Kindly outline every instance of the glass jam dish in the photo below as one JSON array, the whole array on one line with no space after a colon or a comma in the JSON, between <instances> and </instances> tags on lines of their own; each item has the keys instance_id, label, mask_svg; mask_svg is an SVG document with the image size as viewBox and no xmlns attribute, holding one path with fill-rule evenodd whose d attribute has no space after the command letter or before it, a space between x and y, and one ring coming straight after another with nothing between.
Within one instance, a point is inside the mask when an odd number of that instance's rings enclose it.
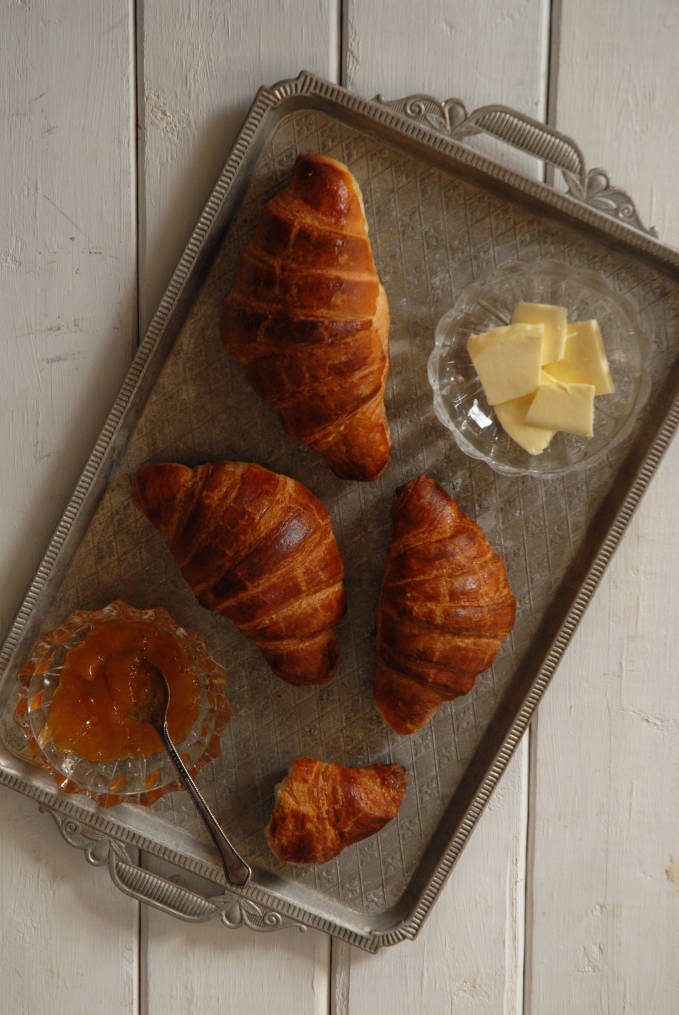
<instances>
[{"instance_id":1,"label":"glass jam dish","mask_svg":"<svg viewBox=\"0 0 679 1015\"><path fill-rule=\"evenodd\" d=\"M119 600L99 611L75 611L60 627L40 637L31 658L18 675L19 697L13 717L23 732L31 761L50 772L62 792L85 794L106 808L123 802L150 805L165 794L184 788L156 733L145 723L137 724L140 734L121 746L118 727L127 721L125 698L135 691L134 659L131 679L127 683L118 670L113 689L106 685L105 695L113 694L121 705L109 728L102 708L102 727L113 737L98 743L92 739L80 738L80 752L68 746L56 746L53 731L62 745L69 743L67 721L70 708L76 711L85 706L76 699L68 699L68 708L58 709L61 678L77 661L81 668L101 669L102 641L90 650L87 639L104 632L103 646L111 632L130 632L129 624L138 625L150 663L157 665L171 661L158 655L160 645L181 663L185 688L184 709L190 709L192 721L187 723L186 716L169 714L170 727L179 732L177 747L192 776L221 755L221 735L232 714L225 695L226 671L208 655L202 635L182 628L163 608L139 610ZM87 735L87 722L76 721L76 727ZM195 673L195 684L189 679Z\"/></svg>"},{"instance_id":2,"label":"glass jam dish","mask_svg":"<svg viewBox=\"0 0 679 1015\"><path fill-rule=\"evenodd\" d=\"M602 458L630 432L650 390L650 371L646 365L651 348L634 305L593 272L554 261L511 263L465 289L451 310L440 319L435 330L435 345L428 362L428 377L433 392L434 412L441 423L449 430L460 449L469 456L484 461L498 473L548 478L587 468ZM488 402L466 347L469 336L511 323L513 310L520 301L565 306L569 323L594 318L599 322L616 392L595 397L594 430L591 439L557 431L547 448L538 455L530 455L505 432Z\"/></svg>"}]
</instances>

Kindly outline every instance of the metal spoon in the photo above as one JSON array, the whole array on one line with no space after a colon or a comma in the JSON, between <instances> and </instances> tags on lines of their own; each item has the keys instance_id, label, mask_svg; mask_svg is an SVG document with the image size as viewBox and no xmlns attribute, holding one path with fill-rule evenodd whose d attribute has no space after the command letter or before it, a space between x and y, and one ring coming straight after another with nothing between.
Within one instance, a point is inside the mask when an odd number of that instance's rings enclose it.
<instances>
[{"instance_id":1,"label":"metal spoon","mask_svg":"<svg viewBox=\"0 0 679 1015\"><path fill-rule=\"evenodd\" d=\"M193 780L177 751L168 730L167 721L167 714L170 698L170 690L165 674L145 658L143 662L149 678L148 693L146 697L138 702L131 713L138 721L148 723L159 733L164 745L217 848L221 856L227 883L240 889L246 885L252 873L251 868L238 853L222 830L216 818Z\"/></svg>"}]
</instances>

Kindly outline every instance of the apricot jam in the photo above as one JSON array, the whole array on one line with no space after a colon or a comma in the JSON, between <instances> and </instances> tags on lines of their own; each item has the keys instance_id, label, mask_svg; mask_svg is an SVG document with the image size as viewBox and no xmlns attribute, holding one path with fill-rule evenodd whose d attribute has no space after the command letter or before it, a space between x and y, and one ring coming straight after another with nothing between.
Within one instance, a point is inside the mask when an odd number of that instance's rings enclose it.
<instances>
[{"instance_id":1,"label":"apricot jam","mask_svg":"<svg viewBox=\"0 0 679 1015\"><path fill-rule=\"evenodd\" d=\"M163 749L161 739L153 727L134 718L135 704L146 699L150 692L147 662L161 670L167 678L171 691L168 712L168 729L175 743L180 743L189 733L196 719L201 690L194 668L181 645L173 636L156 628L152 623L126 620L115 620L102 623L91 629L82 642L68 650L60 677L60 682L49 710L48 722L54 744L58 749L71 751L82 758L97 762L146 757Z\"/></svg>"}]
</instances>

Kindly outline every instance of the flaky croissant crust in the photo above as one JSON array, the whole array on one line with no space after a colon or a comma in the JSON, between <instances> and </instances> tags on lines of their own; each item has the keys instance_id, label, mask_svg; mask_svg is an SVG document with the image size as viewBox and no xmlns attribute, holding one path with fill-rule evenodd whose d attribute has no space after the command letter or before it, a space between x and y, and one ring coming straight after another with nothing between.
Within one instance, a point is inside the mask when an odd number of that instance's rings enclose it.
<instances>
[{"instance_id":1,"label":"flaky croissant crust","mask_svg":"<svg viewBox=\"0 0 679 1015\"><path fill-rule=\"evenodd\" d=\"M335 626L347 607L343 585L343 566L325 507L303 484L253 464L234 462L213 462L192 468L171 462L141 466L134 478L132 492L134 503L159 531L170 539L170 548L183 574L201 604L235 622L242 633L260 647L273 671L292 684L322 683L330 679L338 663L339 643Z\"/></svg>"},{"instance_id":2,"label":"flaky croissant crust","mask_svg":"<svg viewBox=\"0 0 679 1015\"><path fill-rule=\"evenodd\" d=\"M379 764L357 767L345 767L301 757L293 762L287 776L276 788L275 806L266 832L272 851L283 862L302 864L322 864L334 858L344 848L377 832L396 815L403 799L406 786L406 770L399 764Z\"/></svg>"},{"instance_id":3,"label":"flaky croissant crust","mask_svg":"<svg viewBox=\"0 0 679 1015\"><path fill-rule=\"evenodd\" d=\"M254 390L276 408L288 433L322 453L339 477L372 480L384 470L390 455L391 445L383 398L388 364L389 311L386 295L375 270L360 190L350 171L341 162L319 155L299 155L289 185L267 203L244 255L222 312L222 339L232 355L240 361Z\"/></svg>"},{"instance_id":4,"label":"flaky croissant crust","mask_svg":"<svg viewBox=\"0 0 679 1015\"><path fill-rule=\"evenodd\" d=\"M429 476L421 475L398 490L392 539L378 606L377 665L374 688L375 705L385 719L398 733L411 734L428 720L441 702L469 692L477 676L493 663L502 641L514 625L516 604L500 557L493 551L479 526L461 511L443 488Z\"/></svg>"}]
</instances>

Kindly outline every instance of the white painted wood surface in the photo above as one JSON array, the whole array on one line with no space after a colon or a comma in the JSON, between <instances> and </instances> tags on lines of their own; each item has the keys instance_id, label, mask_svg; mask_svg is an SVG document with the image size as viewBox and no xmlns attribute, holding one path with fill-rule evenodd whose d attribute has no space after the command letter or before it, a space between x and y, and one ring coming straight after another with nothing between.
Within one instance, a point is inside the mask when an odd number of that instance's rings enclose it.
<instances>
[{"instance_id":1,"label":"white painted wood surface","mask_svg":"<svg viewBox=\"0 0 679 1015\"><path fill-rule=\"evenodd\" d=\"M464 99L469 109L496 100L544 117L548 93L556 125L579 141L591 165L603 165L635 198L643 220L657 224L662 238L679 246L672 175L679 156L677 113L679 11L673 1L564 0L551 8L552 73L549 77L550 12L546 2L472 4L466 0L325 2L126 0L18 0L1 7L4 201L0 203L0 316L7 355L1 397L0 621L6 629L110 404L137 336L137 291L142 325L147 322L257 86L308 68L368 95L396 96L420 90ZM670 1013L679 1010L679 973L675 946L679 930L679 722L671 632L677 616L679 450L676 443L666 457L545 698L528 747L523 744L417 941L373 956L351 952L348 981L332 983L329 939L317 933L264 936L179 924L120 896L104 872L90 868L31 802L0 791L0 885L3 897L2 1012L112 1012L327 1012L374 1012ZM335 948L335 969L347 969L342 950ZM135 114L141 126L137 163Z\"/></svg>"},{"instance_id":2,"label":"white painted wood surface","mask_svg":"<svg viewBox=\"0 0 679 1015\"><path fill-rule=\"evenodd\" d=\"M130 57L133 41L127 0L99 3L35 0L3 5L0 18L3 57L0 66L3 199L0 203L0 271L3 356L0 473L0 619L4 630L8 626L114 398L135 342L136 316L134 177L134 97ZM65 847L51 818L38 812L34 802L4 790L0 794L0 895L2 899L2 946L0 950L0 1012L81 1015L94 1011L93 997L108 997L112 1012L134 1011L138 989L138 905L113 890L104 873L85 864L81 853Z\"/></svg>"},{"instance_id":3,"label":"white painted wood surface","mask_svg":"<svg viewBox=\"0 0 679 1015\"><path fill-rule=\"evenodd\" d=\"M674 860L679 856L679 701L673 633L679 612L675 578L679 570L679 520L675 505L679 484L679 444L675 441L635 516L541 706L532 761L529 898L527 924L526 1010L534 1015L549 1011L620 1013L679 1012L679 874ZM679 8L673 0L661 0L642 8L630 0L613 5L570 0L564 4L555 97L556 125L575 136L593 165L605 166L615 183L632 193L643 222L656 225L663 240L679 248L675 200L679 139L676 98L679 81Z\"/></svg>"}]
</instances>

